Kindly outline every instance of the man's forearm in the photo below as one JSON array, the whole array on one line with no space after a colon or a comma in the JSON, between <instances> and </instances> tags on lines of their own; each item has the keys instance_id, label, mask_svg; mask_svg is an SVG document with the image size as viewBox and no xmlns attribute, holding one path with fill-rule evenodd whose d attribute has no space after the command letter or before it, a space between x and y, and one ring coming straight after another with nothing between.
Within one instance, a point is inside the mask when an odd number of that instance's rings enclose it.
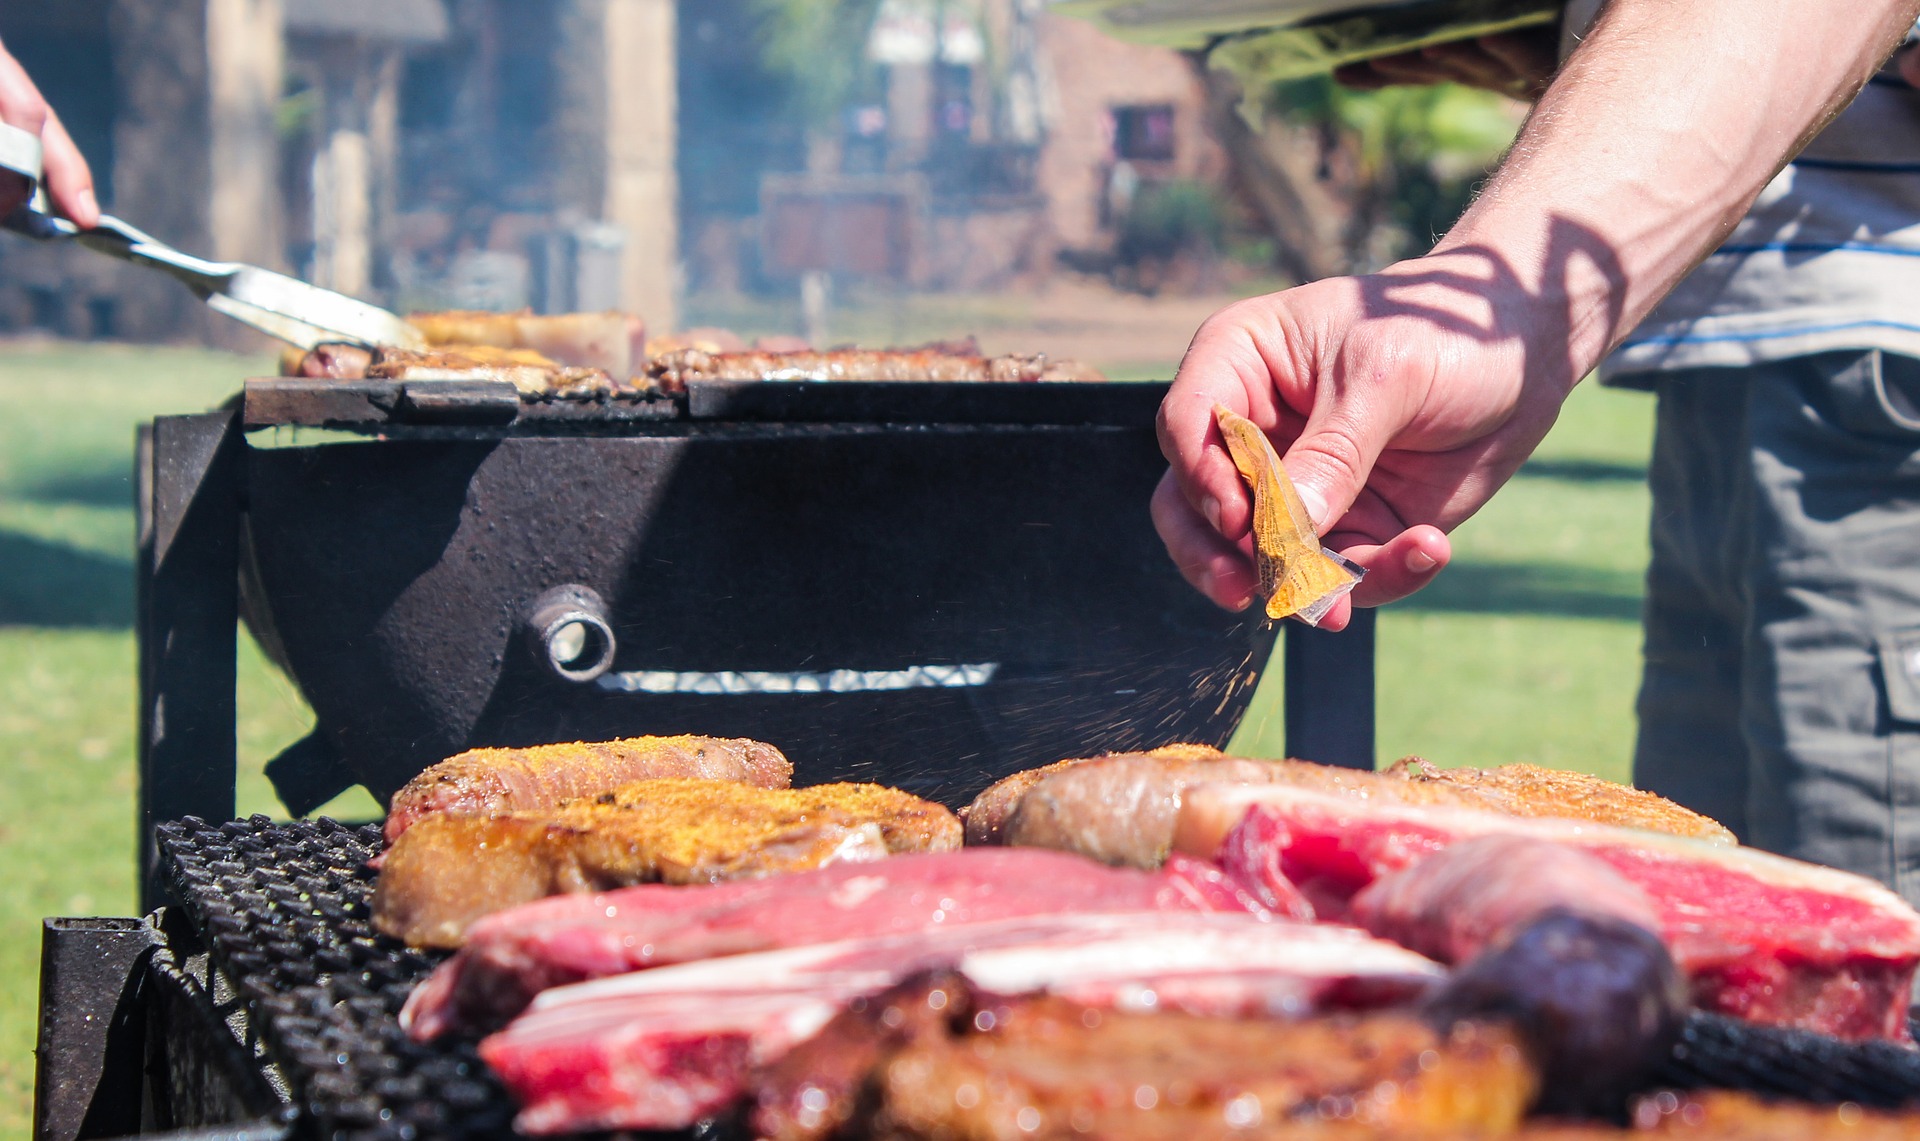
<instances>
[{"instance_id":1,"label":"man's forearm","mask_svg":"<svg viewBox=\"0 0 1920 1141\"><path fill-rule=\"evenodd\" d=\"M1498 261L1539 303L1530 307L1528 336L1541 345L1565 345L1568 383L1587 372L1733 227L1771 177L1856 94L1913 22L1920 0L1614 0L1531 114L1506 163L1435 253L1479 252Z\"/></svg>"}]
</instances>

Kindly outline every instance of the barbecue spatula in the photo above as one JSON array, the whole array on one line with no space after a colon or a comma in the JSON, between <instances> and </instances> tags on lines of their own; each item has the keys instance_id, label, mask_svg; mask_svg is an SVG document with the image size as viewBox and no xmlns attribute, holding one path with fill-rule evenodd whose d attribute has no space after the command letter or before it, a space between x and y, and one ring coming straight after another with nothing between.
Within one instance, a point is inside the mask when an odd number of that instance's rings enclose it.
<instances>
[{"instance_id":1,"label":"barbecue spatula","mask_svg":"<svg viewBox=\"0 0 1920 1141\"><path fill-rule=\"evenodd\" d=\"M351 297L308 284L292 277L246 264L208 261L181 252L114 217L103 215L94 229L83 230L67 220L37 211L30 205L17 208L0 221L0 227L43 241L72 241L91 250L168 273L183 283L213 309L276 338L306 350L330 341L420 349L426 346L421 334L397 315ZM40 139L28 132L0 122L0 169L12 170L37 187L42 173Z\"/></svg>"},{"instance_id":2,"label":"barbecue spatula","mask_svg":"<svg viewBox=\"0 0 1920 1141\"><path fill-rule=\"evenodd\" d=\"M103 215L95 229L83 230L66 220L21 206L0 222L0 227L43 241L71 241L94 251L165 272L182 282L211 308L271 336L307 350L326 342L345 342L419 349L426 345L419 332L395 314L346 295L323 289L286 275L245 264L202 260L174 249L115 217Z\"/></svg>"}]
</instances>

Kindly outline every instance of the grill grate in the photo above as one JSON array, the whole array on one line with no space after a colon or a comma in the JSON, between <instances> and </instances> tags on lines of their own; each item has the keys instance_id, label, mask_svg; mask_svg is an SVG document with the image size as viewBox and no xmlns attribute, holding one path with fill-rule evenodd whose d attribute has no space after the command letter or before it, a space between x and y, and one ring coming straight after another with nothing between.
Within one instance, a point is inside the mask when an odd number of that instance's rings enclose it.
<instances>
[{"instance_id":1,"label":"grill grate","mask_svg":"<svg viewBox=\"0 0 1920 1141\"><path fill-rule=\"evenodd\" d=\"M409 991L444 956L412 950L374 931L369 916L374 874L365 864L382 844L378 827L352 828L324 818L287 824L256 817L217 825L190 818L157 829L167 884L236 991L248 1001L254 1027L317 1126L317 1136L334 1141L417 1141L428 1137L475 1138L509 1135L513 1106L468 1042L418 1044L402 1033L396 1017ZM1886 1043L1848 1044L1816 1034L1759 1027L1722 1017L1695 1015L1655 1084L1663 1088L1727 1088L1780 1096L1888 1107L1920 1103L1920 1052Z\"/></svg>"},{"instance_id":2,"label":"grill grate","mask_svg":"<svg viewBox=\"0 0 1920 1141\"><path fill-rule=\"evenodd\" d=\"M351 828L327 819L281 824L258 816L214 826L192 818L157 828L168 887L204 939L215 962L250 1005L251 1022L317 1127L315 1135L335 1141L414 1141L427 1137L472 1138L509 1135L512 1103L467 1042L424 1046L407 1039L396 1018L409 991L443 957L415 951L375 932L368 916L374 873L364 865L381 847L378 827Z\"/></svg>"}]
</instances>

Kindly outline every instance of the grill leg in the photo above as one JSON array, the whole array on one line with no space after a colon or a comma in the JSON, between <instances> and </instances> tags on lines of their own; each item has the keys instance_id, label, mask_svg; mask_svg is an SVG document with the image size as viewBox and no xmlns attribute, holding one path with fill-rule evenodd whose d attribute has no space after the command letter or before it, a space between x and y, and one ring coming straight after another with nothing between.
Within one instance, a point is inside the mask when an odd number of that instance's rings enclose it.
<instances>
[{"instance_id":1,"label":"grill leg","mask_svg":"<svg viewBox=\"0 0 1920 1141\"><path fill-rule=\"evenodd\" d=\"M49 919L44 922L39 1029L36 1056L34 1141L76 1141L83 1138L121 1137L141 1131L146 1036L145 1007L140 991L145 977L145 961L158 943L157 933L145 922L132 919Z\"/></svg>"},{"instance_id":2,"label":"grill leg","mask_svg":"<svg viewBox=\"0 0 1920 1141\"><path fill-rule=\"evenodd\" d=\"M136 469L140 548L137 582L140 695L139 774L139 863L143 910L151 910L162 901L155 875L154 823L192 815L217 822L234 815L239 532L243 446L237 411L201 415L159 417L141 431Z\"/></svg>"},{"instance_id":3,"label":"grill leg","mask_svg":"<svg viewBox=\"0 0 1920 1141\"><path fill-rule=\"evenodd\" d=\"M1295 622L1285 623L1284 694L1285 752L1289 756L1326 764L1365 769L1375 768L1375 610L1355 608L1350 626L1341 633L1330 633Z\"/></svg>"}]
</instances>

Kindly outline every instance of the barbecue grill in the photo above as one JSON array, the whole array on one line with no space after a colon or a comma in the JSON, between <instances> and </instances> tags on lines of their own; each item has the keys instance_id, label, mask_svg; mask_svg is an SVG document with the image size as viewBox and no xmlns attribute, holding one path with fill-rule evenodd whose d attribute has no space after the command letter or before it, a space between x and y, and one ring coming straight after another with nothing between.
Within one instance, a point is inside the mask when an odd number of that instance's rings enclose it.
<instances>
[{"instance_id":1,"label":"barbecue grill","mask_svg":"<svg viewBox=\"0 0 1920 1141\"><path fill-rule=\"evenodd\" d=\"M875 778L954 800L1010 769L1115 747L1187 739L1225 743L1244 710L1274 631L1210 609L1178 581L1142 509L1161 467L1150 424L1164 386L694 383L684 395L529 403L506 385L256 381L220 413L158 419L143 435L140 466L141 802L147 918L46 921L36 1114L37 1141L159 1132L250 1141L502 1136L512 1109L467 1042L413 1044L397 1026L400 1003L439 958L375 934L368 919L378 829L315 821L228 820L233 810L233 639L240 614L314 704L316 733L273 763L278 786L293 808L309 808L354 780L387 790L439 757L467 746L686 730L766 737L789 750L803 779ZM1702 1017L1692 1020L1661 1084L1714 1085L1886 1106L1920 1098L1920 1057L1891 1046L1853 1046ZM1287 628L1288 751L1351 764L1372 764L1371 629L1354 635Z\"/></svg>"}]
</instances>

